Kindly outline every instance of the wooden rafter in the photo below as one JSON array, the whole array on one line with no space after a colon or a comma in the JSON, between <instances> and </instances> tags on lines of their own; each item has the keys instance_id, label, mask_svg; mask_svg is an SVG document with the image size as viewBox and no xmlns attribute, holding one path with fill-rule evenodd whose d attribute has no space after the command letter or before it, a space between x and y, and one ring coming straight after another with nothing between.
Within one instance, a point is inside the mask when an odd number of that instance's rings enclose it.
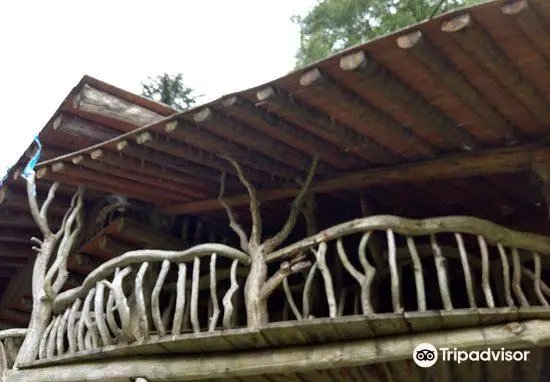
<instances>
[{"instance_id":1,"label":"wooden rafter","mask_svg":"<svg viewBox=\"0 0 550 382\"><path fill-rule=\"evenodd\" d=\"M290 95L282 89L271 86L262 89L257 92L257 98L261 106L269 106L279 114L283 116L288 116L298 121L305 128L307 127L312 133L317 134L325 139L343 147L348 152L371 163L384 164L395 163L398 159L394 153L365 136L338 122L321 112L309 106L292 99Z\"/></svg>"},{"instance_id":2,"label":"wooden rafter","mask_svg":"<svg viewBox=\"0 0 550 382\"><path fill-rule=\"evenodd\" d=\"M510 143L517 143L520 134L516 128L506 121L502 115L481 95L440 51L425 37L421 31L418 30L404 35L397 38L397 45L401 48L406 50L424 65L433 77L447 86L467 105L487 123L487 127L504 137L505 142Z\"/></svg>"},{"instance_id":3,"label":"wooden rafter","mask_svg":"<svg viewBox=\"0 0 550 382\"><path fill-rule=\"evenodd\" d=\"M495 43L491 37L472 17L468 12L442 23L441 30L447 33L454 38L464 51L468 53L474 60L500 82L543 124L547 124L550 117L550 104L534 85L529 82L513 63L501 50Z\"/></svg>"},{"instance_id":4,"label":"wooden rafter","mask_svg":"<svg viewBox=\"0 0 550 382\"><path fill-rule=\"evenodd\" d=\"M398 165L391 168L378 168L348 173L334 178L316 182L313 186L313 191L319 193L341 190L362 188L367 186L433 179L441 179L479 175L519 172L529 170L535 157L544 158L550 157L550 149L542 148L538 145L527 145L510 148L482 151L470 154L457 154L444 156L430 161L421 161L414 163ZM169 214L192 213L220 209L221 207L216 199L200 201L162 207L161 211ZM262 191L260 198L264 202L288 198L298 194L298 189L274 189ZM226 202L232 206L248 204L248 194L226 198Z\"/></svg>"},{"instance_id":5,"label":"wooden rafter","mask_svg":"<svg viewBox=\"0 0 550 382\"><path fill-rule=\"evenodd\" d=\"M340 58L340 68L345 71L353 71L356 77L357 82L371 91L381 95L402 107L417 118L420 123L414 128L418 132L422 131L424 137L435 136L447 142L450 147L458 147L467 151L479 148L482 144L450 118L435 108L421 95L403 83L379 63L363 51L359 51Z\"/></svg>"},{"instance_id":6,"label":"wooden rafter","mask_svg":"<svg viewBox=\"0 0 550 382\"><path fill-rule=\"evenodd\" d=\"M293 167L301 171L302 175L306 173L309 167L310 162L310 158L301 152L293 148L270 137L270 136L230 117L210 108L206 108L201 110L194 115L194 119L197 124L203 125L216 134L223 136L227 139L234 139L245 147L254 148L258 151L265 153L269 156L264 158L260 155L256 160L261 160L266 162L266 168L273 170L275 169L283 175L284 166L270 158L276 158L281 162ZM231 155L236 160L242 162L243 155L239 155L227 150L226 153ZM292 170L286 170L287 175L298 175L299 172ZM332 167L323 169L328 171L333 171ZM244 152L244 157L249 156L248 152ZM320 166L320 171L326 166Z\"/></svg>"},{"instance_id":7,"label":"wooden rafter","mask_svg":"<svg viewBox=\"0 0 550 382\"><path fill-rule=\"evenodd\" d=\"M375 140L378 136L383 137L378 139L384 139L383 143L389 147L397 142L408 147L406 153L415 152L417 157L422 156L434 156L438 151L436 147L430 143L414 134L412 131L398 123L386 114L371 105L351 90L338 83L327 74L318 69L314 69L305 73L300 80L300 84L309 92L317 98L326 100L333 105L337 105L351 115L361 120L366 128L368 126L372 127L359 132L368 135L375 134ZM377 134L376 130L381 130L384 134ZM415 157L409 154L408 157Z\"/></svg>"},{"instance_id":8,"label":"wooden rafter","mask_svg":"<svg viewBox=\"0 0 550 382\"><path fill-rule=\"evenodd\" d=\"M342 169L352 167L356 167L362 163L360 159L347 154L334 145L320 138L306 130L298 127L272 114L261 108L257 107L251 102L239 96L233 96L225 98L222 102L223 109L226 113L240 119L246 119L257 124L261 124L263 131L278 140L288 145L296 148L312 156L318 155L323 162L328 163L337 168Z\"/></svg>"}]
</instances>

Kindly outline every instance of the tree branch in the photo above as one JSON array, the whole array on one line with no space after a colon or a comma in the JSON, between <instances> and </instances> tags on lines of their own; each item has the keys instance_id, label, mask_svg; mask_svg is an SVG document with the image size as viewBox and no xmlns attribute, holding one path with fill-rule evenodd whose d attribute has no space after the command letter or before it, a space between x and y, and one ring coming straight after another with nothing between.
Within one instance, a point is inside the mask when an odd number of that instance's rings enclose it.
<instances>
[{"instance_id":1,"label":"tree branch","mask_svg":"<svg viewBox=\"0 0 550 382\"><path fill-rule=\"evenodd\" d=\"M248 192L250 197L250 211L252 219L252 227L250 239L250 242L259 247L261 243L262 225L260 209L260 202L257 191L245 176L242 169L238 163L232 158L228 155L221 156L225 159L236 169L239 180L244 185Z\"/></svg>"},{"instance_id":2,"label":"tree branch","mask_svg":"<svg viewBox=\"0 0 550 382\"><path fill-rule=\"evenodd\" d=\"M44 238L49 238L53 236L53 235L47 221L47 218L43 218L40 209L38 205L36 191L35 174L31 173L27 178L27 187L26 187L30 211L33 218L36 223L43 234ZM48 199L50 199L50 195L54 194L57 187L55 182L51 187L48 195Z\"/></svg>"},{"instance_id":3,"label":"tree branch","mask_svg":"<svg viewBox=\"0 0 550 382\"><path fill-rule=\"evenodd\" d=\"M42 206L40 210L40 216L43 221L47 222L48 216L48 210L50 205L54 199L55 198L55 194L60 184L59 182L54 182L56 183L53 183L48 193L47 197Z\"/></svg>"},{"instance_id":4,"label":"tree branch","mask_svg":"<svg viewBox=\"0 0 550 382\"><path fill-rule=\"evenodd\" d=\"M225 187L225 177L227 173L223 172L220 178L220 192L218 198L219 203L223 206L227 214L230 221L230 228L239 236L241 248L244 252L249 253L249 247L248 238L242 227L236 220L233 212L230 206L225 202L223 198Z\"/></svg>"},{"instance_id":5,"label":"tree branch","mask_svg":"<svg viewBox=\"0 0 550 382\"><path fill-rule=\"evenodd\" d=\"M301 207L305 196L308 192L311 186L314 176L318 161L318 157L314 157L313 161L307 176L306 180L292 203L291 210L287 219L282 229L274 236L266 240L263 244L266 253L269 253L283 243L292 231L296 222Z\"/></svg>"},{"instance_id":6,"label":"tree branch","mask_svg":"<svg viewBox=\"0 0 550 382\"><path fill-rule=\"evenodd\" d=\"M280 265L280 269L274 274L265 282L261 288L260 293L260 298L265 301L271 294L283 281L287 277L292 274L298 273L310 267L313 264L309 261L300 261L304 259L305 255L300 255L295 258L289 262L285 261Z\"/></svg>"}]
</instances>

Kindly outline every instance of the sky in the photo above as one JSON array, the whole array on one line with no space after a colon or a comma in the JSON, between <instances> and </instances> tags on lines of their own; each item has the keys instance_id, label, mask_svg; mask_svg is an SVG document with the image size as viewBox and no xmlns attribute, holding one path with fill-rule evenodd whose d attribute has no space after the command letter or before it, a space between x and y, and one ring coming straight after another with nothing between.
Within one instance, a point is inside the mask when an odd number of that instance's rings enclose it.
<instances>
[{"instance_id":1,"label":"sky","mask_svg":"<svg viewBox=\"0 0 550 382\"><path fill-rule=\"evenodd\" d=\"M185 0L175 1L161 0L149 1L103 0L86 1L34 0L0 1L0 132L0 175L17 160L35 136L43 127L69 92L85 74L132 92L140 93L140 83L148 77L163 73L183 73L185 85L204 95L200 102L206 102L226 94L258 85L288 73L294 67L294 57L299 45L299 28L289 20L293 14L305 14L314 4L314 0Z\"/></svg>"}]
</instances>

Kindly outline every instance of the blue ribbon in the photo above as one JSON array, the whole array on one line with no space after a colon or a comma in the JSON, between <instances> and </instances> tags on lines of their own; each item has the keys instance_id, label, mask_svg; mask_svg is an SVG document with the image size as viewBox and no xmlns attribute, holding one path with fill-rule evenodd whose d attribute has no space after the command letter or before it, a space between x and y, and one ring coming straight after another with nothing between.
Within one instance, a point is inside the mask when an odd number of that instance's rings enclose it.
<instances>
[{"instance_id":1,"label":"blue ribbon","mask_svg":"<svg viewBox=\"0 0 550 382\"><path fill-rule=\"evenodd\" d=\"M24 169L22 173L22 177L26 180L28 181L28 179L33 173L34 175L34 168L38 162L39 159L41 154L42 146L38 136L36 136L33 141L37 143L38 149L34 156L32 157ZM34 196L36 196L36 187L33 191Z\"/></svg>"}]
</instances>

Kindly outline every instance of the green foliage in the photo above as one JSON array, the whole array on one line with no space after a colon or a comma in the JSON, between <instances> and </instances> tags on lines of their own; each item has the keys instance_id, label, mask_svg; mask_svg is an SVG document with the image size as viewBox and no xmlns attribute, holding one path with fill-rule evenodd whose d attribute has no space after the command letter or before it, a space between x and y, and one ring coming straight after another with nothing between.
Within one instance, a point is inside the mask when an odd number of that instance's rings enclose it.
<instances>
[{"instance_id":1,"label":"green foliage","mask_svg":"<svg viewBox=\"0 0 550 382\"><path fill-rule=\"evenodd\" d=\"M182 111L189 109L196 103L198 96L193 95L194 90L185 86L183 82L183 78L182 74L170 75L165 73L154 78L148 77L147 83L142 83L142 91L141 95L155 101L163 103L177 110Z\"/></svg>"},{"instance_id":2,"label":"green foliage","mask_svg":"<svg viewBox=\"0 0 550 382\"><path fill-rule=\"evenodd\" d=\"M481 0L324 0L319 0L312 9L305 17L294 15L291 20L300 26L300 47L296 56L297 62L296 67L302 67L353 45L365 42L379 36L430 18L434 16L462 6L469 5Z\"/></svg>"}]
</instances>

